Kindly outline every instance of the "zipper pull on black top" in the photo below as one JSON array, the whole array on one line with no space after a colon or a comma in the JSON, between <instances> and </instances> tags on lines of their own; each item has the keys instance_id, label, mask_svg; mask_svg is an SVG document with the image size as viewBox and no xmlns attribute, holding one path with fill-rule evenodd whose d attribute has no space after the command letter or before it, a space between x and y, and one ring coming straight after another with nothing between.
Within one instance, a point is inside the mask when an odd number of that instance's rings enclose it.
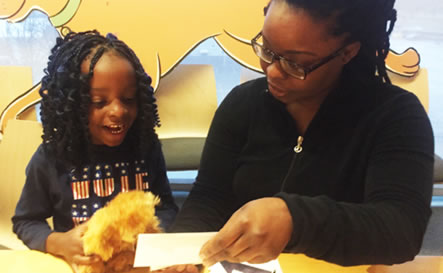
<instances>
[{"instance_id":1,"label":"zipper pull on black top","mask_svg":"<svg viewBox=\"0 0 443 273\"><path fill-rule=\"evenodd\" d=\"M294 152L298 154L298 153L302 152L303 148L302 147L303 140L303 136L299 136L297 140L297 144L294 148Z\"/></svg>"}]
</instances>

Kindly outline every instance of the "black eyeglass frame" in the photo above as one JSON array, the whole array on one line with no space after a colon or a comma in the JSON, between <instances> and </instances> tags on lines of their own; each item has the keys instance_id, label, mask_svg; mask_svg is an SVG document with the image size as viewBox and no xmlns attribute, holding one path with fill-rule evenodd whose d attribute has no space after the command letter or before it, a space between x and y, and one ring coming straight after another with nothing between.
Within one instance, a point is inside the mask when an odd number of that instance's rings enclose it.
<instances>
[{"instance_id":1,"label":"black eyeglass frame","mask_svg":"<svg viewBox=\"0 0 443 273\"><path fill-rule=\"evenodd\" d=\"M292 61L290 61L270 50L266 48L262 45L256 41L263 35L261 31L251 40L251 44L255 54L262 60L270 65L274 60L278 60L283 70L289 75L296 78L301 80L305 80L308 74L312 72L330 61L336 57L341 54L341 52L347 45L342 46L331 54L325 57L319 61L317 63L307 67L298 64ZM265 51L272 57L271 61L266 60L262 57L260 52L258 51L257 47L259 47L261 51ZM295 74L297 70L302 74ZM288 71L288 68L290 68L294 71Z\"/></svg>"}]
</instances>

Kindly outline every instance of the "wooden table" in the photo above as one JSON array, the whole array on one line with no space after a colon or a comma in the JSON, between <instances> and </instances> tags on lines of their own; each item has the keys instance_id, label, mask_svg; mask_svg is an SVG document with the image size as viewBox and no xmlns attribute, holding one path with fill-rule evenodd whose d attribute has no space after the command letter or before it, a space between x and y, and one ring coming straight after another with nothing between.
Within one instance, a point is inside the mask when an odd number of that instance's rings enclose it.
<instances>
[{"instance_id":1,"label":"wooden table","mask_svg":"<svg viewBox=\"0 0 443 273\"><path fill-rule=\"evenodd\" d=\"M345 267L310 258L301 254L282 254L279 258L280 264L284 273L443 273L443 256L417 256L413 261L402 264L390 266L380 265L368 265Z\"/></svg>"},{"instance_id":2,"label":"wooden table","mask_svg":"<svg viewBox=\"0 0 443 273\"><path fill-rule=\"evenodd\" d=\"M398 265L391 266L371 265L344 267L307 257L301 254L282 254L279 258L280 263L284 273L443 273L443 256L419 256L413 261ZM24 272L43 273L73 273L72 269L66 262L51 255L29 250L0 250L1 273L20 273ZM135 273L146 272L146 269L137 269L130 272Z\"/></svg>"}]
</instances>

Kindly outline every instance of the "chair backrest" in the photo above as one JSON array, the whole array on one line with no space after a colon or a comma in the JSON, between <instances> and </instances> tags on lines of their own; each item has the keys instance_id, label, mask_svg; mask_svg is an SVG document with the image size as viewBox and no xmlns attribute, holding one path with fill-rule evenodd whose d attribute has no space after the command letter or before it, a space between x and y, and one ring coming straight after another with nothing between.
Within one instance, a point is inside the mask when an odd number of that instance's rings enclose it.
<instances>
[{"instance_id":1,"label":"chair backrest","mask_svg":"<svg viewBox=\"0 0 443 273\"><path fill-rule=\"evenodd\" d=\"M168 170L195 170L199 168L200 157L208 130L217 106L215 79L213 68L211 65L179 65L172 72L162 79L156 92L157 101L159 114L161 122L161 127L156 130L162 143L166 164Z\"/></svg>"},{"instance_id":2,"label":"chair backrest","mask_svg":"<svg viewBox=\"0 0 443 273\"><path fill-rule=\"evenodd\" d=\"M10 120L7 125L2 141L0 143L0 172L2 176L0 179L1 186L0 197L0 245L14 249L23 249L27 248L23 244L12 231L12 226L11 217L13 216L17 202L20 196L25 180L25 169L31 157L41 142L42 128L40 123L36 121L18 120Z\"/></svg>"},{"instance_id":3,"label":"chair backrest","mask_svg":"<svg viewBox=\"0 0 443 273\"><path fill-rule=\"evenodd\" d=\"M200 160L201 155L206 138L204 137L179 137L175 138L166 138L160 139L167 167L167 170L173 171L196 170L199 168Z\"/></svg>"}]
</instances>

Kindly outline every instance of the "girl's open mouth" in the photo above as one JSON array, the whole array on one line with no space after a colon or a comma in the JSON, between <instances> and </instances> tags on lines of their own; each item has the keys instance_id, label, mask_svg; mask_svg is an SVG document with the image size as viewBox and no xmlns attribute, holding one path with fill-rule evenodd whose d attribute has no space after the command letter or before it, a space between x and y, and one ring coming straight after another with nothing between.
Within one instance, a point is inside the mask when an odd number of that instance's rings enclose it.
<instances>
[{"instance_id":1,"label":"girl's open mouth","mask_svg":"<svg viewBox=\"0 0 443 273\"><path fill-rule=\"evenodd\" d=\"M109 130L111 133L112 134L119 134L123 132L124 130L124 125L122 124L113 124L111 125L105 125L105 128Z\"/></svg>"}]
</instances>

